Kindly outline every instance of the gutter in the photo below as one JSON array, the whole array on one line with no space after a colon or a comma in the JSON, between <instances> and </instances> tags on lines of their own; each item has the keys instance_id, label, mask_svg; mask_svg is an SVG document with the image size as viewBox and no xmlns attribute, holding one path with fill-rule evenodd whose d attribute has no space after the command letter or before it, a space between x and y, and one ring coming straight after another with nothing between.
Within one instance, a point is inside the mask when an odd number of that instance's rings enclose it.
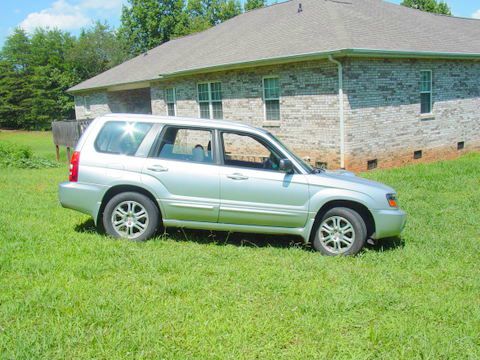
<instances>
[{"instance_id":1,"label":"gutter","mask_svg":"<svg viewBox=\"0 0 480 360\"><path fill-rule=\"evenodd\" d=\"M340 165L341 169L345 169L345 141L344 118L344 105L343 82L343 66L341 62L334 59L332 55L329 55L328 60L333 63L337 65L338 71L338 90L339 112L340 148Z\"/></svg>"},{"instance_id":2,"label":"gutter","mask_svg":"<svg viewBox=\"0 0 480 360\"><path fill-rule=\"evenodd\" d=\"M351 48L349 49L338 49L322 52L314 52L299 54L259 59L234 63L228 63L205 67L188 69L167 73L159 74L154 78L137 81L113 83L77 88L81 83L67 90L71 95L87 92L94 90L102 90L108 87L148 81L153 82L159 82L173 78L190 75L220 71L223 71L253 67L313 60L327 59L331 56L342 57L348 56L353 57L386 58L407 58L430 59L436 59L469 60L480 61L480 53L431 52L425 51L384 50L372 49Z\"/></svg>"}]
</instances>

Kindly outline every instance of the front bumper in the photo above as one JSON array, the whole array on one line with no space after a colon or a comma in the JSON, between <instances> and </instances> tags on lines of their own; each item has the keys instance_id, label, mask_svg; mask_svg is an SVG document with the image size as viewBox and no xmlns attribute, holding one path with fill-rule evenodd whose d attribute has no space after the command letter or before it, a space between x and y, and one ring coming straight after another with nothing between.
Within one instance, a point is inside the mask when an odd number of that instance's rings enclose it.
<instances>
[{"instance_id":1,"label":"front bumper","mask_svg":"<svg viewBox=\"0 0 480 360\"><path fill-rule=\"evenodd\" d=\"M59 201L63 207L71 209L91 215L96 222L102 199L105 189L103 186L92 184L85 184L74 182L65 182L60 184L59 185Z\"/></svg>"},{"instance_id":2,"label":"front bumper","mask_svg":"<svg viewBox=\"0 0 480 360\"><path fill-rule=\"evenodd\" d=\"M373 210L372 214L374 218L376 231L372 238L379 239L399 236L405 227L406 221L407 216L405 212L399 209L389 209L387 210Z\"/></svg>"}]
</instances>

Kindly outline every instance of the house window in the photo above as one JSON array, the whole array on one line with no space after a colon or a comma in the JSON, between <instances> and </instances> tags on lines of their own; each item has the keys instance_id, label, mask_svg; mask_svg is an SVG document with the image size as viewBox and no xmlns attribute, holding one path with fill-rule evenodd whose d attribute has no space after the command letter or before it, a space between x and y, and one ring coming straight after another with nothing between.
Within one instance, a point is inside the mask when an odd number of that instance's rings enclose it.
<instances>
[{"instance_id":1,"label":"house window","mask_svg":"<svg viewBox=\"0 0 480 360\"><path fill-rule=\"evenodd\" d=\"M222 119L223 117L222 95L221 84L220 82L213 82L209 83L201 83L197 85L198 98L199 106L200 117L206 119Z\"/></svg>"},{"instance_id":2,"label":"house window","mask_svg":"<svg viewBox=\"0 0 480 360\"><path fill-rule=\"evenodd\" d=\"M90 101L90 97L89 95L85 95L83 98L84 102L84 107L86 115L90 115L91 111Z\"/></svg>"},{"instance_id":3,"label":"house window","mask_svg":"<svg viewBox=\"0 0 480 360\"><path fill-rule=\"evenodd\" d=\"M421 114L428 114L432 113L432 70L425 70L421 72L421 87L420 91L421 101Z\"/></svg>"},{"instance_id":4,"label":"house window","mask_svg":"<svg viewBox=\"0 0 480 360\"><path fill-rule=\"evenodd\" d=\"M265 108L265 120L280 120L280 106L279 93L280 95L279 86L279 81L278 77L269 77L263 79L264 100Z\"/></svg>"},{"instance_id":5,"label":"house window","mask_svg":"<svg viewBox=\"0 0 480 360\"><path fill-rule=\"evenodd\" d=\"M165 99L167 107L167 115L170 116L176 116L176 95L175 88L167 88L165 91Z\"/></svg>"}]
</instances>

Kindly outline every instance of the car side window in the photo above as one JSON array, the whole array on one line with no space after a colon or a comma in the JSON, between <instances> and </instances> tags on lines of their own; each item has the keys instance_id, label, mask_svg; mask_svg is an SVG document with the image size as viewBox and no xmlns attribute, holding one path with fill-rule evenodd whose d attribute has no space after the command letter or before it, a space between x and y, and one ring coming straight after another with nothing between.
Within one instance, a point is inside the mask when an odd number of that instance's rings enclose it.
<instances>
[{"instance_id":1,"label":"car side window","mask_svg":"<svg viewBox=\"0 0 480 360\"><path fill-rule=\"evenodd\" d=\"M106 122L95 140L94 145L96 151L104 153L128 155L131 156L135 155L140 145L149 131L152 127L152 124L146 123L119 121L109 121L111 122Z\"/></svg>"},{"instance_id":2,"label":"car side window","mask_svg":"<svg viewBox=\"0 0 480 360\"><path fill-rule=\"evenodd\" d=\"M164 159L204 163L213 163L212 148L212 132L208 130L188 128L183 128L168 126L162 132L157 142L157 146L153 155L151 156Z\"/></svg>"},{"instance_id":3,"label":"car side window","mask_svg":"<svg viewBox=\"0 0 480 360\"><path fill-rule=\"evenodd\" d=\"M224 153L223 156L225 165L241 167L274 171L279 171L279 165L281 157L278 153L256 138L246 134L223 132L222 137Z\"/></svg>"}]
</instances>

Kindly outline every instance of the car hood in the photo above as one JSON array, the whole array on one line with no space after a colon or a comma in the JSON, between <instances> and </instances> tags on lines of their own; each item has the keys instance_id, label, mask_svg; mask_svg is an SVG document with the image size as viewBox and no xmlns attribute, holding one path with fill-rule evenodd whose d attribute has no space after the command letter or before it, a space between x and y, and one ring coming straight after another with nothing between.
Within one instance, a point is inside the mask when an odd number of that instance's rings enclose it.
<instances>
[{"instance_id":1,"label":"car hood","mask_svg":"<svg viewBox=\"0 0 480 360\"><path fill-rule=\"evenodd\" d=\"M384 184L356 176L354 173L348 171L342 170L330 171L332 170L326 170L316 174L309 174L308 176L310 184L319 186L340 188L364 193L371 196L373 192L379 192L383 194L388 193L396 193L394 189Z\"/></svg>"}]
</instances>

